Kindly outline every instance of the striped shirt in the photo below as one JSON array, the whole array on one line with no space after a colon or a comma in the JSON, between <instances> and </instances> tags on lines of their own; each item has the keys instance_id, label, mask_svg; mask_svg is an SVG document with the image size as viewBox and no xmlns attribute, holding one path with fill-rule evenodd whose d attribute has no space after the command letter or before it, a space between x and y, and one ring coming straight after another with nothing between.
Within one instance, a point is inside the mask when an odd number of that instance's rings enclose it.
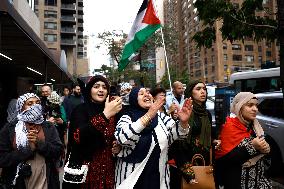
<instances>
[{"instance_id":1,"label":"striped shirt","mask_svg":"<svg viewBox=\"0 0 284 189\"><path fill-rule=\"evenodd\" d=\"M128 115L123 115L120 119L117 125L115 133L115 137L122 146L122 149L118 155L118 158L116 166L116 189L129 189L133 188L148 161L151 154L156 144L152 133L152 140L151 145L149 151L147 155L143 161L139 163L129 163L122 161L121 157L127 157L133 150L138 142L140 138L140 134L144 128L140 119L133 123ZM154 131L156 134L159 147L161 151L159 159L160 186L161 189L169 189L169 167L167 163L168 159L168 149L170 145L175 140L179 138L184 138L188 135L189 128L184 129L170 117L164 114L165 113L158 112L158 124L155 128Z\"/></svg>"}]
</instances>

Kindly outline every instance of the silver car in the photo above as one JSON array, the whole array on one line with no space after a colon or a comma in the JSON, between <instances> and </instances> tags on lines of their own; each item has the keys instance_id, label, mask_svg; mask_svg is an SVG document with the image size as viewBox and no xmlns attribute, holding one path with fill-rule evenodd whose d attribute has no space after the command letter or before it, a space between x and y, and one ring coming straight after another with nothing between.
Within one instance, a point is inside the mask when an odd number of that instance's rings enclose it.
<instances>
[{"instance_id":1,"label":"silver car","mask_svg":"<svg viewBox=\"0 0 284 189\"><path fill-rule=\"evenodd\" d=\"M284 162L284 110L283 97L283 93L279 91L279 92L258 93L256 95L259 101L258 110L259 108L259 113L257 116L257 118L263 128L265 133L265 137L271 148L271 160L272 164L270 169L272 174L280 171L280 167Z\"/></svg>"}]
</instances>

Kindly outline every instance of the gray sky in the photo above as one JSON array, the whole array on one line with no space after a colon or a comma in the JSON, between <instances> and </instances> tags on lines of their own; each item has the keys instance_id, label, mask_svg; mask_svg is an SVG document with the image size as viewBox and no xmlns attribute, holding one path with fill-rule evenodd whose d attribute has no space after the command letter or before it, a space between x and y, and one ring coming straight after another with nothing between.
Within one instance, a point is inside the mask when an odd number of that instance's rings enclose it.
<instances>
[{"instance_id":1,"label":"gray sky","mask_svg":"<svg viewBox=\"0 0 284 189\"><path fill-rule=\"evenodd\" d=\"M119 30L123 30L127 34L129 32L136 15L143 0L84 0L84 34L91 35L96 35L105 31ZM91 43L90 64L90 69L91 73L94 68L100 68L102 64L108 64L109 62L106 50L101 49L99 50L93 47L99 42L94 38L96 37L91 37L90 43Z\"/></svg>"}]
</instances>

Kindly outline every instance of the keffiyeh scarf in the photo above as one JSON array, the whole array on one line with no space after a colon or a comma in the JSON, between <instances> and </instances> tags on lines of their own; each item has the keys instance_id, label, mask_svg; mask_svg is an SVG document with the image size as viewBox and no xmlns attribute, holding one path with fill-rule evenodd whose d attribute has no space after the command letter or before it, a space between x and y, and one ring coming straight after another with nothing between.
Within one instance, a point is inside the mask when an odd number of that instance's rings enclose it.
<instances>
[{"instance_id":1,"label":"keffiyeh scarf","mask_svg":"<svg viewBox=\"0 0 284 189\"><path fill-rule=\"evenodd\" d=\"M39 104L32 105L30 108L21 112L21 111L26 100L33 97L39 98L38 96L32 93L26 93L18 98L16 109L17 109L18 115L17 114L18 121L15 128L16 138L16 144L18 149L22 147L28 146L27 145L27 130L25 125L26 121L28 123L41 124L44 120L42 113L42 106Z\"/></svg>"}]
</instances>

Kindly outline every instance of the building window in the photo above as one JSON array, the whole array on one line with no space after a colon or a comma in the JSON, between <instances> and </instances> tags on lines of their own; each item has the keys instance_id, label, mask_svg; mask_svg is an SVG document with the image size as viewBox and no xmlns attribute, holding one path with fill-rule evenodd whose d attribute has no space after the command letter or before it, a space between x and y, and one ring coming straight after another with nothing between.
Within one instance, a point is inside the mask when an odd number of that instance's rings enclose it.
<instances>
[{"instance_id":1,"label":"building window","mask_svg":"<svg viewBox=\"0 0 284 189\"><path fill-rule=\"evenodd\" d=\"M215 56L213 55L212 54L211 59L211 60L213 64L215 60Z\"/></svg>"},{"instance_id":2,"label":"building window","mask_svg":"<svg viewBox=\"0 0 284 189\"><path fill-rule=\"evenodd\" d=\"M232 50L241 50L241 45L239 44L232 44Z\"/></svg>"},{"instance_id":3,"label":"building window","mask_svg":"<svg viewBox=\"0 0 284 189\"><path fill-rule=\"evenodd\" d=\"M55 11L45 10L44 13L44 18L57 18L57 11Z\"/></svg>"},{"instance_id":4,"label":"building window","mask_svg":"<svg viewBox=\"0 0 284 189\"><path fill-rule=\"evenodd\" d=\"M270 42L266 42L266 48L271 48L271 43Z\"/></svg>"},{"instance_id":5,"label":"building window","mask_svg":"<svg viewBox=\"0 0 284 189\"><path fill-rule=\"evenodd\" d=\"M56 42L57 40L57 35L55 34L44 34L44 41L52 42Z\"/></svg>"},{"instance_id":6,"label":"building window","mask_svg":"<svg viewBox=\"0 0 284 189\"><path fill-rule=\"evenodd\" d=\"M211 69L212 67L212 72L215 72L215 65L212 65Z\"/></svg>"},{"instance_id":7,"label":"building window","mask_svg":"<svg viewBox=\"0 0 284 189\"><path fill-rule=\"evenodd\" d=\"M233 55L233 61L242 61L242 55Z\"/></svg>"},{"instance_id":8,"label":"building window","mask_svg":"<svg viewBox=\"0 0 284 189\"><path fill-rule=\"evenodd\" d=\"M223 49L227 49L227 44L225 43L223 43Z\"/></svg>"},{"instance_id":9,"label":"building window","mask_svg":"<svg viewBox=\"0 0 284 189\"><path fill-rule=\"evenodd\" d=\"M262 46L258 46L258 52L262 52Z\"/></svg>"},{"instance_id":10,"label":"building window","mask_svg":"<svg viewBox=\"0 0 284 189\"><path fill-rule=\"evenodd\" d=\"M266 55L267 57L271 57L271 51L266 51Z\"/></svg>"},{"instance_id":11,"label":"building window","mask_svg":"<svg viewBox=\"0 0 284 189\"><path fill-rule=\"evenodd\" d=\"M261 64L262 64L262 56L258 56L258 63Z\"/></svg>"},{"instance_id":12,"label":"building window","mask_svg":"<svg viewBox=\"0 0 284 189\"><path fill-rule=\"evenodd\" d=\"M197 70L195 73L195 77L200 77L201 75L201 70Z\"/></svg>"},{"instance_id":13,"label":"building window","mask_svg":"<svg viewBox=\"0 0 284 189\"><path fill-rule=\"evenodd\" d=\"M224 61L227 61L228 59L228 58L227 54L224 54L223 57L224 57Z\"/></svg>"},{"instance_id":14,"label":"building window","mask_svg":"<svg viewBox=\"0 0 284 189\"><path fill-rule=\"evenodd\" d=\"M253 45L245 45L245 51L253 51Z\"/></svg>"},{"instance_id":15,"label":"building window","mask_svg":"<svg viewBox=\"0 0 284 189\"><path fill-rule=\"evenodd\" d=\"M194 67L196 68L194 69L199 69L200 67L200 62L195 62Z\"/></svg>"},{"instance_id":16,"label":"building window","mask_svg":"<svg viewBox=\"0 0 284 189\"><path fill-rule=\"evenodd\" d=\"M53 22L45 22L44 25L44 29L52 29L56 30L57 28L57 23Z\"/></svg>"},{"instance_id":17,"label":"building window","mask_svg":"<svg viewBox=\"0 0 284 189\"><path fill-rule=\"evenodd\" d=\"M254 62L254 56L252 55L246 55L245 58L246 61L249 62Z\"/></svg>"},{"instance_id":18,"label":"building window","mask_svg":"<svg viewBox=\"0 0 284 189\"><path fill-rule=\"evenodd\" d=\"M57 0L45 0L45 6L57 6Z\"/></svg>"}]
</instances>

